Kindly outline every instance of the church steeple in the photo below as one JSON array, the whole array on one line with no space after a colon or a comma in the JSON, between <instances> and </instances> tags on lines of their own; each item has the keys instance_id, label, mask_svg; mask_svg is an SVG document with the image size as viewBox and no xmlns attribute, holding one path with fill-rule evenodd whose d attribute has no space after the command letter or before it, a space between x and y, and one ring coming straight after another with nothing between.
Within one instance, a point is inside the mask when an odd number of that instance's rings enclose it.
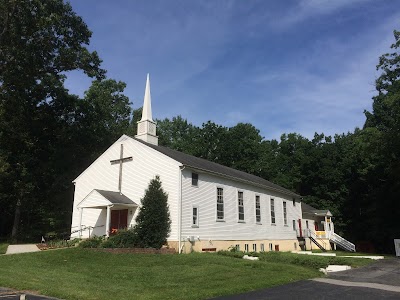
<instances>
[{"instance_id":1,"label":"church steeple","mask_svg":"<svg viewBox=\"0 0 400 300\"><path fill-rule=\"evenodd\" d=\"M147 74L147 78L145 91L144 100L142 111L142 117L138 124L137 130L137 134L135 137L149 143L153 144L158 145L158 138L156 135L156 123L153 121L152 116L151 102L150 83L149 74Z\"/></svg>"}]
</instances>

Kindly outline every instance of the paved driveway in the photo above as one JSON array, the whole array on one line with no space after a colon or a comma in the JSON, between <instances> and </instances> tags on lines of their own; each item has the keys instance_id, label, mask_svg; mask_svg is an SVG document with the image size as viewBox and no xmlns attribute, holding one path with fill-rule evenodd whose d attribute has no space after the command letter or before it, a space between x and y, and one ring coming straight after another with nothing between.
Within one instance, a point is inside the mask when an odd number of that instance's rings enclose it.
<instances>
[{"instance_id":1,"label":"paved driveway","mask_svg":"<svg viewBox=\"0 0 400 300\"><path fill-rule=\"evenodd\" d=\"M370 265L361 268L329 274L327 278L300 281L284 285L237 295L214 298L220 300L244 300L285 299L336 299L334 300L360 299L364 300L369 299L400 299L400 259L387 259L375 262Z\"/></svg>"}]
</instances>

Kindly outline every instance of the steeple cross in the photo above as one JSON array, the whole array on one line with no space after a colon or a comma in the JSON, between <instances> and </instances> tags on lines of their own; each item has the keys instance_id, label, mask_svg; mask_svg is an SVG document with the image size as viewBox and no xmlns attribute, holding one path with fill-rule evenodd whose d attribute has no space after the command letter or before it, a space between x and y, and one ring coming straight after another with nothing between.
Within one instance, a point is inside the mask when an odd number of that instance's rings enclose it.
<instances>
[{"instance_id":1,"label":"steeple cross","mask_svg":"<svg viewBox=\"0 0 400 300\"><path fill-rule=\"evenodd\" d=\"M115 160L110 160L111 164L118 164L119 162L119 174L118 189L121 194L122 182L122 167L124 162L132 161L133 160L132 156L123 158L123 144L121 144L120 153L120 158Z\"/></svg>"}]
</instances>

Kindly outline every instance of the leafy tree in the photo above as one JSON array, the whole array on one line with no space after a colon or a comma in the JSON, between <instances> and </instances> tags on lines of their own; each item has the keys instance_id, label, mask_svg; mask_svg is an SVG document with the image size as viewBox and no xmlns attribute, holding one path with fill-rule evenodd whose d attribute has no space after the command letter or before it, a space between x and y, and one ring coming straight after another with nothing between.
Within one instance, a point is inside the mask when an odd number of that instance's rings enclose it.
<instances>
[{"instance_id":1,"label":"leafy tree","mask_svg":"<svg viewBox=\"0 0 400 300\"><path fill-rule=\"evenodd\" d=\"M223 158L221 159L221 163L242 171L258 175L261 171L258 164L261 154L261 143L263 139L260 135L259 130L249 123L239 123L236 125L229 128L223 144L224 154Z\"/></svg>"},{"instance_id":2,"label":"leafy tree","mask_svg":"<svg viewBox=\"0 0 400 300\"><path fill-rule=\"evenodd\" d=\"M157 120L157 130L159 138L159 144L176 150L184 152L189 154L196 155L197 147L196 148L199 132L199 128L195 126L190 123L185 119L180 116L176 116L178 117L173 117L170 121L167 117L163 120Z\"/></svg>"},{"instance_id":3,"label":"leafy tree","mask_svg":"<svg viewBox=\"0 0 400 300\"><path fill-rule=\"evenodd\" d=\"M227 140L227 136L228 128L217 124L213 122L209 121L207 123L203 123L199 131L199 137L196 144L197 150L195 155L202 158L218 163L229 166L229 164L226 164L225 153Z\"/></svg>"},{"instance_id":4,"label":"leafy tree","mask_svg":"<svg viewBox=\"0 0 400 300\"><path fill-rule=\"evenodd\" d=\"M367 119L364 128L373 134L376 142L374 151L377 158L372 171L373 175L369 180L369 186L373 187L368 196L366 202L368 209L364 213L364 218L371 218L375 222L370 226L370 231L376 243L387 248L391 248L393 240L400 230L400 227L397 221L397 213L400 209L400 203L397 198L400 192L400 51L400 31L394 30L395 43L391 45L393 52L382 55L376 69L382 72L376 81L376 88L378 95L373 98L373 112L365 112Z\"/></svg>"},{"instance_id":5,"label":"leafy tree","mask_svg":"<svg viewBox=\"0 0 400 300\"><path fill-rule=\"evenodd\" d=\"M140 122L142 115L142 107L139 108L132 111L132 116L130 124L125 133L126 134L133 137L136 135L137 135L137 124L139 120Z\"/></svg>"},{"instance_id":6,"label":"leafy tree","mask_svg":"<svg viewBox=\"0 0 400 300\"><path fill-rule=\"evenodd\" d=\"M171 223L168 202L168 196L164 191L159 176L156 176L155 179L151 180L148 188L145 192L144 196L141 200L142 205L136 218L136 223L134 230L137 236L138 246L148 248L154 248L159 249L165 244L169 235Z\"/></svg>"},{"instance_id":7,"label":"leafy tree","mask_svg":"<svg viewBox=\"0 0 400 300\"><path fill-rule=\"evenodd\" d=\"M45 207L45 203L41 204L39 199L46 185L47 174L53 169L45 169L47 157L55 152L54 142L60 129L67 120L70 98L63 84L67 72L73 70L82 70L91 77L103 78L105 71L98 68L101 61L96 52L90 52L87 48L91 34L85 23L72 10L71 6L61 0L41 0L22 1L0 0L0 155L10 168L7 177L0 184L0 194L6 195L1 204L6 203L4 207L8 213L13 210L12 238L15 239L20 225L28 227L27 220Z\"/></svg>"}]
</instances>

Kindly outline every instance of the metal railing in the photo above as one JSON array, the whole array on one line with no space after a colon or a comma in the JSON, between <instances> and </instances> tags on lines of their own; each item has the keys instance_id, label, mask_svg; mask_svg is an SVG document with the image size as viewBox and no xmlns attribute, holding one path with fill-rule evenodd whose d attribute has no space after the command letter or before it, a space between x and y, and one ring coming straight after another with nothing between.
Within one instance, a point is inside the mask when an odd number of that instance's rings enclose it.
<instances>
[{"instance_id":1,"label":"metal railing","mask_svg":"<svg viewBox=\"0 0 400 300\"><path fill-rule=\"evenodd\" d=\"M82 236L82 232L85 231L89 230L89 239L91 235L91 230L92 232L94 228L104 227L105 225L96 226L92 226L80 225L82 226L78 229L71 231L71 236L74 233L80 232L80 236Z\"/></svg>"},{"instance_id":2,"label":"metal railing","mask_svg":"<svg viewBox=\"0 0 400 300\"><path fill-rule=\"evenodd\" d=\"M353 252L356 252L355 245L342 237L335 233L331 233L330 236L330 241L338 245L345 250Z\"/></svg>"},{"instance_id":3,"label":"metal railing","mask_svg":"<svg viewBox=\"0 0 400 300\"><path fill-rule=\"evenodd\" d=\"M320 246L317 244L321 244L319 245L324 249L322 250L326 250L326 244L320 237L316 235L316 233L309 229L307 229L308 233L308 237L312 240L316 240L312 242L316 243L314 242L316 242L317 246Z\"/></svg>"}]
</instances>

